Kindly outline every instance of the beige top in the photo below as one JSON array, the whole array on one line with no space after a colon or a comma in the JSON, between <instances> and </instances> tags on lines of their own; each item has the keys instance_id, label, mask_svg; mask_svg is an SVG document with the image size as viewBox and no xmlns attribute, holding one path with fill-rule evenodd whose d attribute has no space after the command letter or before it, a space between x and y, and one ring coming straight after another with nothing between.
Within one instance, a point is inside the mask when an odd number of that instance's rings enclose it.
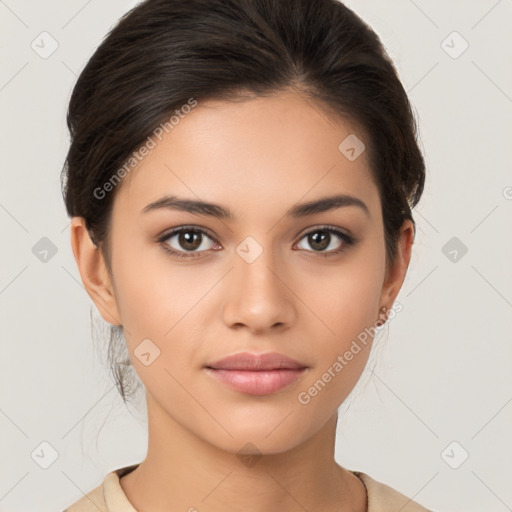
<instances>
[{"instance_id":1,"label":"beige top","mask_svg":"<svg viewBox=\"0 0 512 512\"><path fill-rule=\"evenodd\" d=\"M62 512L137 512L128 500L118 479L136 468L137 464L114 470L106 476L102 484L97 487L68 507ZM356 471L350 471L362 480L367 490L368 504L367 512L432 512L385 484L375 480L364 473Z\"/></svg>"}]
</instances>

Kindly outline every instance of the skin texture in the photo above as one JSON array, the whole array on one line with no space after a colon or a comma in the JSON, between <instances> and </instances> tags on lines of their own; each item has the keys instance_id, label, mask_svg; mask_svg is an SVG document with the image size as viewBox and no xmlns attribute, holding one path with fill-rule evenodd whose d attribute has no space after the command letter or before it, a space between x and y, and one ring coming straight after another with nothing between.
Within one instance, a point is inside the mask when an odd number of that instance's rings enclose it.
<instances>
[{"instance_id":1,"label":"skin texture","mask_svg":"<svg viewBox=\"0 0 512 512\"><path fill-rule=\"evenodd\" d=\"M216 101L202 102L181 120L128 176L116 194L111 225L112 276L107 270L102 253L92 244L81 217L72 218L71 243L84 285L106 322L123 326L132 361L146 389L149 433L148 456L135 471L121 478L121 486L136 509L157 512L166 510L245 511L366 510L366 492L360 480L334 461L337 410L357 382L368 359L370 342L305 406L296 397L318 380L366 327L374 326L381 306L391 307L402 285L410 259L413 240L413 223L404 221L395 260L386 268L383 223L377 186L370 175L365 152L351 162L337 148L351 132L364 141L364 135L353 126L328 116L319 104L290 90L265 98L258 98L236 103ZM227 355L245 351L256 353L278 351L309 366L297 382L271 395L255 396L231 390L205 373L204 366ZM147 204L169 194L221 204L237 217L234 222L170 209L140 213ZM212 235L203 237L195 258L177 258L166 253L157 237L185 224L202 227ZM289 218L284 215L291 206L339 193L354 195L368 205L369 215L356 206L347 206L301 218ZM326 257L304 236L325 225L346 230L357 242L336 256ZM264 252L250 264L235 251L248 235L254 238ZM144 338L160 348L159 356L147 367L133 353ZM243 463L236 453L249 442L262 457L252 466ZM165 242L176 250L186 251L176 235ZM333 234L326 253L346 243Z\"/></svg>"}]
</instances>

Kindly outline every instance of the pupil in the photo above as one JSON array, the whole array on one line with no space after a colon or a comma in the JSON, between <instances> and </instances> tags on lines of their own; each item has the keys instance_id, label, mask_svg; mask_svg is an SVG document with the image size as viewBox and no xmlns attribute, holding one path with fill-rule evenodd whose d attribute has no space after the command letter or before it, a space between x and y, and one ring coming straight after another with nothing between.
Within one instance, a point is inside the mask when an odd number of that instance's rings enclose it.
<instances>
[{"instance_id":1,"label":"pupil","mask_svg":"<svg viewBox=\"0 0 512 512\"><path fill-rule=\"evenodd\" d=\"M326 249L329 245L329 238L330 236L328 232L324 231L318 231L310 235L310 244L314 249L316 245L318 250Z\"/></svg>"},{"instance_id":2,"label":"pupil","mask_svg":"<svg viewBox=\"0 0 512 512\"><path fill-rule=\"evenodd\" d=\"M188 232L184 232L180 233L180 239L179 241L183 248L187 249L188 250L192 250L197 249L200 245L201 244L196 242L198 241L200 235L198 233ZM195 241L196 243L195 244L193 240L195 237Z\"/></svg>"}]
</instances>

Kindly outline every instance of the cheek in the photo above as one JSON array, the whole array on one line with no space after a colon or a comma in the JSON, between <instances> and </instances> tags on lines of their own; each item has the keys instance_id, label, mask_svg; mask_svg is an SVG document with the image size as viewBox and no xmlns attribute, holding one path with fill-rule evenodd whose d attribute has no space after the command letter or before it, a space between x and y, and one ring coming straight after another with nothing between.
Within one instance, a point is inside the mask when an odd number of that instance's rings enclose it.
<instances>
[{"instance_id":1,"label":"cheek","mask_svg":"<svg viewBox=\"0 0 512 512\"><path fill-rule=\"evenodd\" d=\"M208 322L204 312L206 307L212 309L211 302L216 296L210 292L218 278L215 272L199 266L181 266L169 262L163 252L158 250L132 247L132 253L125 252L125 257L115 260L114 273L118 295L117 301L125 333L125 338L135 367L144 383L146 379L152 379L158 369L182 372L199 364L200 360L197 354L204 336L200 325ZM159 354L150 367L144 365L136 358L142 349L144 343L149 352L153 351ZM168 378L169 374L165 374L162 378Z\"/></svg>"},{"instance_id":2,"label":"cheek","mask_svg":"<svg viewBox=\"0 0 512 512\"><path fill-rule=\"evenodd\" d=\"M117 291L117 302L124 326L131 332L137 332L145 336L154 335L162 338L186 312L188 303L196 294L196 290L200 285L197 280L190 279L190 272L185 272L177 266L171 264L163 250L154 243L148 243L140 233L133 233L125 232L116 239L118 252L113 258L113 268Z\"/></svg>"},{"instance_id":3,"label":"cheek","mask_svg":"<svg viewBox=\"0 0 512 512\"><path fill-rule=\"evenodd\" d=\"M316 316L322 321L319 325L324 334L316 336L315 351L316 366L307 381L308 386L315 385L316 389L312 389L312 397L317 392L323 396L317 402L326 401L340 403L350 392L364 370L370 351L378 309L384 269L377 255L378 251L374 251L375 256L366 259L362 253L345 265L340 265L335 272L330 268L328 278L317 276L315 287L310 283L303 282L302 294L306 293L306 287L316 292L305 294Z\"/></svg>"},{"instance_id":4,"label":"cheek","mask_svg":"<svg viewBox=\"0 0 512 512\"><path fill-rule=\"evenodd\" d=\"M357 256L343 263L338 267L323 269L323 274L317 274L312 279L302 280L300 295L307 298L307 302L311 309L325 325L326 340L331 337L335 343L347 342L367 327L373 325L376 320L382 286L384 268L378 258L366 258ZM327 343L325 347L331 347L331 343Z\"/></svg>"}]
</instances>

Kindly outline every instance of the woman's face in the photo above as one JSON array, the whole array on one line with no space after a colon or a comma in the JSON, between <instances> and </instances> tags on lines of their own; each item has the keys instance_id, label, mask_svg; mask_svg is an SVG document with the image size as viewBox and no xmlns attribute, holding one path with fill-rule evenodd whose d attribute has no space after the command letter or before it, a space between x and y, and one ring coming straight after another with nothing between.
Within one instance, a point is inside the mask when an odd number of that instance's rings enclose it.
<instances>
[{"instance_id":1,"label":"woman's face","mask_svg":"<svg viewBox=\"0 0 512 512\"><path fill-rule=\"evenodd\" d=\"M264 453L281 453L314 436L336 412L362 373L370 351L371 336L362 344L360 335L375 325L380 305L391 307L402 283L409 259L410 239L392 274L386 274L383 224L379 194L369 170L366 152L351 154L349 138L340 151L339 145L353 133L364 143L364 135L351 126L329 119L317 104L294 93L282 93L271 98L249 100L237 103L201 102L181 119L126 177L114 200L111 229L112 296L91 294L106 321L122 324L131 359L147 391L150 421L173 422L211 444L233 452L250 442ZM259 391L233 389L205 367L229 355L244 352L255 354L278 352L306 366L289 384L271 393L264 383L280 379L261 371ZM177 207L147 207L167 196L175 200L213 203L232 216L220 216L218 207L204 207L193 212ZM349 196L357 200L329 208L300 208L334 196ZM188 229L180 235L171 231L187 225ZM346 238L326 229L336 229L351 238ZM282 370L280 375L291 375L290 370ZM245 373L231 378L243 380ZM343 356L352 349L352 358Z\"/></svg>"}]
</instances>

